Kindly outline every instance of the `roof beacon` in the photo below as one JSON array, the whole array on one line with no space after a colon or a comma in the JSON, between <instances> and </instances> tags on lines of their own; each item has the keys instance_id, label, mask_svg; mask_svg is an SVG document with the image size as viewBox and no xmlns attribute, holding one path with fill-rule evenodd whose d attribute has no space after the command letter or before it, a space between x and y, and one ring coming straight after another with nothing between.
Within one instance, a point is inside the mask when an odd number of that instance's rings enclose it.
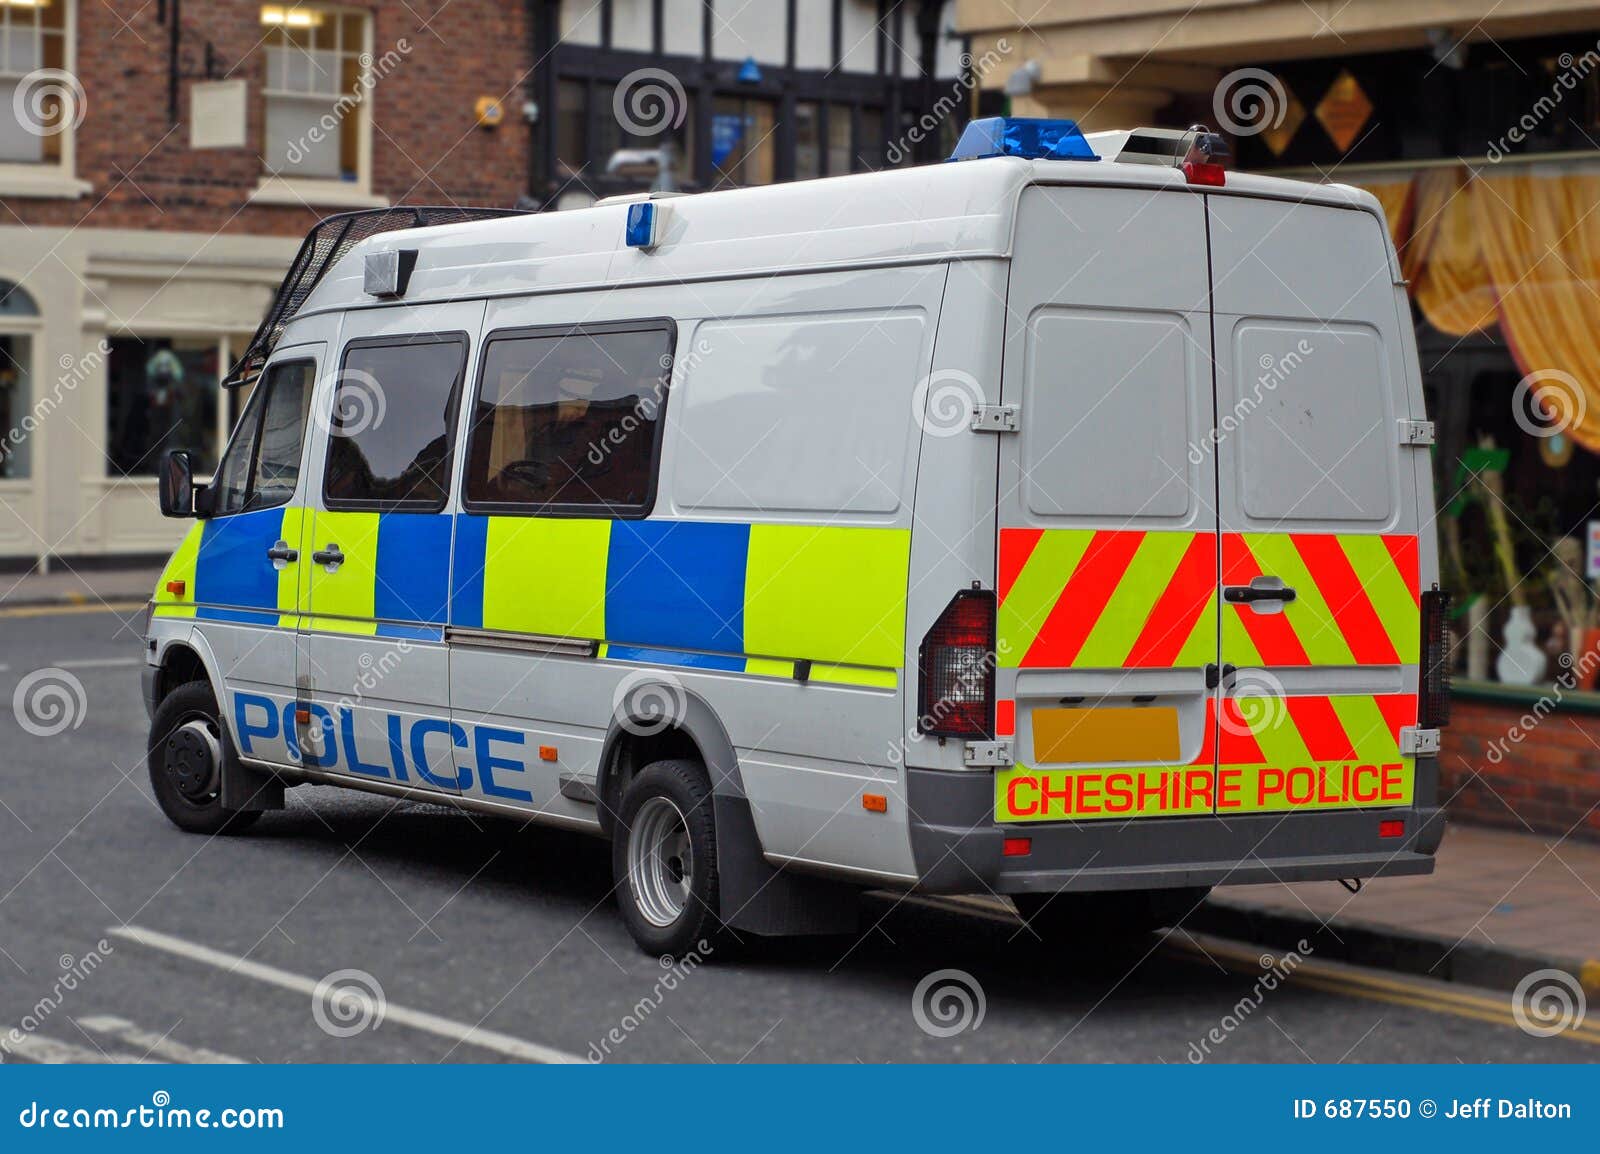
<instances>
[{"instance_id":1,"label":"roof beacon","mask_svg":"<svg viewBox=\"0 0 1600 1154\"><path fill-rule=\"evenodd\" d=\"M1012 156L1026 159L1081 160L1093 161L1099 159L1074 120L1066 119L997 117L972 121L967 125L950 157L951 162L998 156Z\"/></svg>"}]
</instances>

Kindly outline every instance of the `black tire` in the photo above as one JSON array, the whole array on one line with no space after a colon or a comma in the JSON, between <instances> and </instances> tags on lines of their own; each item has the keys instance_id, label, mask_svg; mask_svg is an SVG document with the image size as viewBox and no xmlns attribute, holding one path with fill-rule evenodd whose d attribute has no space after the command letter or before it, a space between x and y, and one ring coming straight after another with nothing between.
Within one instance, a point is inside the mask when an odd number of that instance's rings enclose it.
<instances>
[{"instance_id":1,"label":"black tire","mask_svg":"<svg viewBox=\"0 0 1600 1154\"><path fill-rule=\"evenodd\" d=\"M1012 898L1020 916L1035 933L1046 942L1081 941L1112 941L1136 937L1180 922L1209 894L1210 886L1171 889L1106 891L1074 893L1016 894Z\"/></svg>"},{"instance_id":2,"label":"black tire","mask_svg":"<svg viewBox=\"0 0 1600 1154\"><path fill-rule=\"evenodd\" d=\"M662 760L646 766L630 782L624 794L612 842L613 875L619 908L626 926L640 948L652 955L682 957L719 936L719 885L711 789L704 767L692 760ZM672 830L681 822L681 835Z\"/></svg>"},{"instance_id":3,"label":"black tire","mask_svg":"<svg viewBox=\"0 0 1600 1154\"><path fill-rule=\"evenodd\" d=\"M152 720L147 751L147 761L152 787L162 812L182 830L206 835L231 834L243 831L257 820L261 812L224 810L221 803L221 761L209 775L195 760L195 739L183 733L186 726L196 725L208 731L222 759L234 755L230 737L220 720L215 696L208 681L198 680L181 685L160 703Z\"/></svg>"}]
</instances>

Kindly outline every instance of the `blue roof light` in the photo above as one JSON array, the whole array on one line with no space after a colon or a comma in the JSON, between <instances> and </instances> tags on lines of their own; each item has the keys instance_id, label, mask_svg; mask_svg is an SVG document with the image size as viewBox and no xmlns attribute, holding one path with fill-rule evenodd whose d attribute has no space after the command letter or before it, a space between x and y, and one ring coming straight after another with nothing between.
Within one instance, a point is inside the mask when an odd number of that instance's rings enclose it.
<instances>
[{"instance_id":1,"label":"blue roof light","mask_svg":"<svg viewBox=\"0 0 1600 1154\"><path fill-rule=\"evenodd\" d=\"M994 117L969 122L949 159L955 161L1005 155L1030 159L1099 160L1074 120L1063 119Z\"/></svg>"},{"instance_id":2,"label":"blue roof light","mask_svg":"<svg viewBox=\"0 0 1600 1154\"><path fill-rule=\"evenodd\" d=\"M658 228L660 217L659 206L651 200L630 204L627 209L625 228L625 242L628 247L647 248L655 247L658 242Z\"/></svg>"}]
</instances>

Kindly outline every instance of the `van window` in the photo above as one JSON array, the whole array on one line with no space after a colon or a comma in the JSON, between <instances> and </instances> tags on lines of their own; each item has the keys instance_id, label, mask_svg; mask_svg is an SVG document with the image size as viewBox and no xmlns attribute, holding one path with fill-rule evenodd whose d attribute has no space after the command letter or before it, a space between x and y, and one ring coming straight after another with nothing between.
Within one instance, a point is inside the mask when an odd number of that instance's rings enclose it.
<instances>
[{"instance_id":1,"label":"van window","mask_svg":"<svg viewBox=\"0 0 1600 1154\"><path fill-rule=\"evenodd\" d=\"M492 333L485 345L479 390L469 441L464 504L473 510L551 514L644 516L653 504L662 415L671 365L675 329L667 321L638 325Z\"/></svg>"},{"instance_id":2,"label":"van window","mask_svg":"<svg viewBox=\"0 0 1600 1154\"><path fill-rule=\"evenodd\" d=\"M1393 507L1395 478L1390 464L1396 431L1386 401L1389 392L1380 338L1374 329L1352 324L1299 325L1244 319L1234 329L1234 412L1238 413L1240 502L1249 518L1275 520L1387 520Z\"/></svg>"},{"instance_id":3,"label":"van window","mask_svg":"<svg viewBox=\"0 0 1600 1154\"><path fill-rule=\"evenodd\" d=\"M213 486L212 513L217 516L284 505L292 498L298 483L306 419L315 369L314 361L302 360L270 365L247 404L233 441L218 468Z\"/></svg>"},{"instance_id":4,"label":"van window","mask_svg":"<svg viewBox=\"0 0 1600 1154\"><path fill-rule=\"evenodd\" d=\"M327 508L436 512L444 506L449 487L450 434L468 347L464 335L412 339L397 343L391 340L353 342L348 346L333 403L324 490Z\"/></svg>"},{"instance_id":5,"label":"van window","mask_svg":"<svg viewBox=\"0 0 1600 1154\"><path fill-rule=\"evenodd\" d=\"M938 394L951 383L918 371L927 330L921 310L905 309L869 313L777 316L701 323L695 330L679 400L682 437L675 441L674 498L684 508L886 514L898 509L915 438L917 401L944 403Z\"/></svg>"}]
</instances>

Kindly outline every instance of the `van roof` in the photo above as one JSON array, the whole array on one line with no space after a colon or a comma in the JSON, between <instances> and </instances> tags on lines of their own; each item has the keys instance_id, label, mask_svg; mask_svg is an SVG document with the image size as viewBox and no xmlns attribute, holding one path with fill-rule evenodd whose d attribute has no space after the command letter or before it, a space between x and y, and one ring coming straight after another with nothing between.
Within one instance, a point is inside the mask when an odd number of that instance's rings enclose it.
<instances>
[{"instance_id":1,"label":"van roof","mask_svg":"<svg viewBox=\"0 0 1600 1154\"><path fill-rule=\"evenodd\" d=\"M366 254L398 249L418 249L419 255L402 303L436 301L825 270L852 267L1010 256L1019 193L1030 184L1128 187L1132 190L1187 187L1181 170L1151 164L1040 160L998 157L659 199L665 213L659 246L649 251L625 246L626 203L382 233L358 244L319 283L298 314L390 304L363 291ZM1383 214L1374 196L1359 189L1230 172L1224 188L1206 188L1206 193L1306 202Z\"/></svg>"}]
</instances>

